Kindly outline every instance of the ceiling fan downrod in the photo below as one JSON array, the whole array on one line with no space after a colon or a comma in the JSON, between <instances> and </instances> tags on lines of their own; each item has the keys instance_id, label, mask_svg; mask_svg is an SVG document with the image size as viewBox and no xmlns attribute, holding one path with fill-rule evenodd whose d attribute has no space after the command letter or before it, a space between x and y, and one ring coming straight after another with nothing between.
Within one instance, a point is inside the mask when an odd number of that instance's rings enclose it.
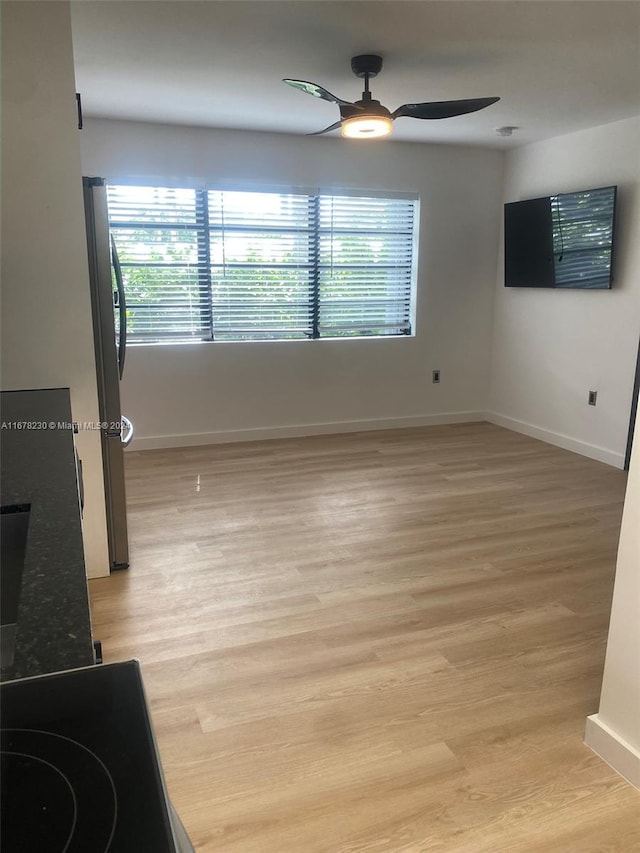
<instances>
[{"instance_id":1,"label":"ceiling fan downrod","mask_svg":"<svg viewBox=\"0 0 640 853\"><path fill-rule=\"evenodd\" d=\"M351 59L351 68L356 77L364 79L364 88L362 101L371 101L371 95L369 85L369 80L377 75L381 71L383 62L382 56L366 54L356 56Z\"/></svg>"}]
</instances>

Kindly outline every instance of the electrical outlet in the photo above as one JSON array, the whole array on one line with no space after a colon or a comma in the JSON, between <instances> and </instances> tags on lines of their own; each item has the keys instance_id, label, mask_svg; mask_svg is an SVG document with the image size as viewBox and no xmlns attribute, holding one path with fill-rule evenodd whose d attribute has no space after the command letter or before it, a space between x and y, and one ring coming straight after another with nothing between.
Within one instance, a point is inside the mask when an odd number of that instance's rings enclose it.
<instances>
[{"instance_id":1,"label":"electrical outlet","mask_svg":"<svg viewBox=\"0 0 640 853\"><path fill-rule=\"evenodd\" d=\"M588 391L588 405L592 406L596 406L597 396L597 391L593 390Z\"/></svg>"},{"instance_id":2,"label":"electrical outlet","mask_svg":"<svg viewBox=\"0 0 640 853\"><path fill-rule=\"evenodd\" d=\"M440 383L440 370L433 370L432 373L432 381L435 385L436 384Z\"/></svg>"}]
</instances>

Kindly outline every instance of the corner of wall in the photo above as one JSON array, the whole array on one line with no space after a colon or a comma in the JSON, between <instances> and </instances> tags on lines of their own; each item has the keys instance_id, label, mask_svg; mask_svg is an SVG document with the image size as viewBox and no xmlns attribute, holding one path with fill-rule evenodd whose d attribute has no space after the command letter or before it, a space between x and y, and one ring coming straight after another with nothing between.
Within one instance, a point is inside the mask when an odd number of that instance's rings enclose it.
<instances>
[{"instance_id":1,"label":"corner of wall","mask_svg":"<svg viewBox=\"0 0 640 853\"><path fill-rule=\"evenodd\" d=\"M624 740L601 720L598 714L587 717L584 741L586 745L612 768L616 772L637 788L640 789L640 753Z\"/></svg>"}]
</instances>

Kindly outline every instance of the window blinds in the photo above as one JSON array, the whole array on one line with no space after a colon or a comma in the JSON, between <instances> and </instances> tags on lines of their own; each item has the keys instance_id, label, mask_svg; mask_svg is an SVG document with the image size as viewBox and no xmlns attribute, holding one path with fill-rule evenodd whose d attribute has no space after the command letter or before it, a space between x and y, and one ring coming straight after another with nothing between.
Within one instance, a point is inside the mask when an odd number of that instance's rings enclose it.
<instances>
[{"instance_id":1,"label":"window blinds","mask_svg":"<svg viewBox=\"0 0 640 853\"><path fill-rule=\"evenodd\" d=\"M127 300L128 333L130 341L147 342L198 340L255 340L410 334L416 203L413 199L330 194L260 192L108 186L109 221L122 268Z\"/></svg>"},{"instance_id":2,"label":"window blinds","mask_svg":"<svg viewBox=\"0 0 640 853\"><path fill-rule=\"evenodd\" d=\"M211 311L206 278L207 260L203 250L206 230L204 211L194 190L121 186L109 186L107 192L111 231L119 256L127 302L127 328L129 341L159 341L205 338L211 322Z\"/></svg>"}]
</instances>

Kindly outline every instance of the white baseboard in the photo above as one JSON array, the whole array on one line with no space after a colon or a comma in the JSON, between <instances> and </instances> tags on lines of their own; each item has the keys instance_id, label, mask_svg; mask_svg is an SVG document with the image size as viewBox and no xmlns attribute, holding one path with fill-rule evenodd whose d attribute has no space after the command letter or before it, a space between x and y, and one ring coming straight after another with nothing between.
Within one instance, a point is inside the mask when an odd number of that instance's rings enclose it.
<instances>
[{"instance_id":1,"label":"white baseboard","mask_svg":"<svg viewBox=\"0 0 640 853\"><path fill-rule=\"evenodd\" d=\"M608 764L611 768L637 788L640 788L640 753L599 719L599 715L595 714L587 718L584 741L587 746Z\"/></svg>"},{"instance_id":2,"label":"white baseboard","mask_svg":"<svg viewBox=\"0 0 640 853\"><path fill-rule=\"evenodd\" d=\"M518 432L605 463L620 469L624 468L624 454L615 452L608 449L579 440L566 435L543 428L493 412L485 412L484 419L499 426Z\"/></svg>"},{"instance_id":3,"label":"white baseboard","mask_svg":"<svg viewBox=\"0 0 640 853\"><path fill-rule=\"evenodd\" d=\"M485 420L484 413L473 411L416 416L295 425L276 427L217 431L206 433L135 437L127 450L134 451L171 448L294 437L392 429L421 426L472 422Z\"/></svg>"}]
</instances>

